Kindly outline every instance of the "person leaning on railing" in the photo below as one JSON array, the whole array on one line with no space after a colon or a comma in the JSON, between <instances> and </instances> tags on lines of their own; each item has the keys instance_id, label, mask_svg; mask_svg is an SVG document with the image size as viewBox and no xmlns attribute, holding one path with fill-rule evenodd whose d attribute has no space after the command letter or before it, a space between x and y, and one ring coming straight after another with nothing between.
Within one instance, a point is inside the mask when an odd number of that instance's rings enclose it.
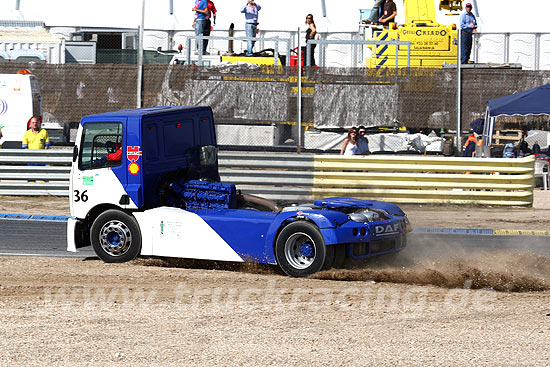
<instances>
[{"instance_id":1,"label":"person leaning on railing","mask_svg":"<svg viewBox=\"0 0 550 367\"><path fill-rule=\"evenodd\" d=\"M357 138L357 131L356 127L351 127L348 132L347 137L344 141L339 155L343 155L348 156L360 154L359 151L359 144Z\"/></svg>"}]
</instances>

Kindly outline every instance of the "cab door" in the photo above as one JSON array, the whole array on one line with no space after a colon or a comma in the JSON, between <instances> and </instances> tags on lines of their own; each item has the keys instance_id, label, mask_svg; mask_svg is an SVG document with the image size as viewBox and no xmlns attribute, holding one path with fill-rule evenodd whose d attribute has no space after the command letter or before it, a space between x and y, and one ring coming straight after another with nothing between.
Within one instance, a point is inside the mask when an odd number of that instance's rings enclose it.
<instances>
[{"instance_id":1,"label":"cab door","mask_svg":"<svg viewBox=\"0 0 550 367\"><path fill-rule=\"evenodd\" d=\"M112 204L125 209L135 207L128 198L125 191L127 179L127 173L124 156L125 136L123 129L125 118L118 121L98 122L85 122L81 125L77 138L78 145L76 145L71 172L70 189L70 198L71 216L83 219L93 207L102 204Z\"/></svg>"}]
</instances>

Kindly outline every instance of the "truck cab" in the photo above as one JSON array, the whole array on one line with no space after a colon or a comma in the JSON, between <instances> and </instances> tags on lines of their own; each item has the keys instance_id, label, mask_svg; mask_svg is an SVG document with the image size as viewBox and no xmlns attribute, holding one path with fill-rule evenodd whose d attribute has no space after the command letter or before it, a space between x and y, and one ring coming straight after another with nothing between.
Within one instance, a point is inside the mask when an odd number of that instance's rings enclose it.
<instances>
[{"instance_id":1,"label":"truck cab","mask_svg":"<svg viewBox=\"0 0 550 367\"><path fill-rule=\"evenodd\" d=\"M208 154L215 154L216 137L214 131L212 111L210 107L191 107L157 107L92 115L83 118L77 135L73 158L74 162L71 172L71 216L79 218L84 218L99 205L111 205L127 210L135 210L154 207L159 205L158 187L163 178L186 174L190 178L203 178L218 180L217 161L211 158L207 163Z\"/></svg>"},{"instance_id":2,"label":"truck cab","mask_svg":"<svg viewBox=\"0 0 550 367\"><path fill-rule=\"evenodd\" d=\"M77 247L86 245L90 225L98 215L108 209L120 210L124 212L130 212L161 206L161 182L179 177L219 180L215 146L216 142L211 107L186 107L156 107L105 113L87 116L81 120L74 149L70 183L70 206L71 216L77 220L75 238Z\"/></svg>"},{"instance_id":3,"label":"truck cab","mask_svg":"<svg viewBox=\"0 0 550 367\"><path fill-rule=\"evenodd\" d=\"M324 268L340 267L345 257L366 257L399 251L405 247L408 221L403 211L394 204L340 197L317 200L310 204L280 206L266 199L242 193L232 184L220 182L213 115L210 107L187 106L183 107L157 107L120 111L87 116L81 120L74 149L70 181L70 203L71 215L67 228L68 251L91 245L98 257L107 262L126 262L138 256L158 256L241 262L247 261L275 264L291 276L307 276Z\"/></svg>"}]
</instances>

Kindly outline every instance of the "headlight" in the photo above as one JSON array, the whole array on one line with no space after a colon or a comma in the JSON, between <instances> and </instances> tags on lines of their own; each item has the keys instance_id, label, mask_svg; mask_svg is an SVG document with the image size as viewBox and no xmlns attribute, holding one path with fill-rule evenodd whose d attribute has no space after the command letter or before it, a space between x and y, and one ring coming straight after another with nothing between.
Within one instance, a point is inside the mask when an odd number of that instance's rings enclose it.
<instances>
[{"instance_id":1,"label":"headlight","mask_svg":"<svg viewBox=\"0 0 550 367\"><path fill-rule=\"evenodd\" d=\"M362 212L357 212L349 214L348 216L352 221L361 222L370 222L378 220L380 217L378 213L371 211L360 211Z\"/></svg>"},{"instance_id":2,"label":"headlight","mask_svg":"<svg viewBox=\"0 0 550 367\"><path fill-rule=\"evenodd\" d=\"M351 220L357 222L367 222L368 220L367 216L366 216L362 213L358 212L360 213L353 213L349 214L350 221Z\"/></svg>"}]
</instances>

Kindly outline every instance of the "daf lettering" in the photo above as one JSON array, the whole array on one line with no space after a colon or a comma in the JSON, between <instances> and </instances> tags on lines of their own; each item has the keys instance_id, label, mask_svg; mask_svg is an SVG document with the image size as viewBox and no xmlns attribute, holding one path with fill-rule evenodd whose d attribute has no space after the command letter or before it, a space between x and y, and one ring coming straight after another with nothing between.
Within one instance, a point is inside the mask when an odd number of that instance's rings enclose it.
<instances>
[{"instance_id":1,"label":"daf lettering","mask_svg":"<svg viewBox=\"0 0 550 367\"><path fill-rule=\"evenodd\" d=\"M375 228L375 232L377 235L384 234L389 234L394 233L399 231L399 223L394 223L396 224L389 224L385 226L376 226Z\"/></svg>"}]
</instances>

